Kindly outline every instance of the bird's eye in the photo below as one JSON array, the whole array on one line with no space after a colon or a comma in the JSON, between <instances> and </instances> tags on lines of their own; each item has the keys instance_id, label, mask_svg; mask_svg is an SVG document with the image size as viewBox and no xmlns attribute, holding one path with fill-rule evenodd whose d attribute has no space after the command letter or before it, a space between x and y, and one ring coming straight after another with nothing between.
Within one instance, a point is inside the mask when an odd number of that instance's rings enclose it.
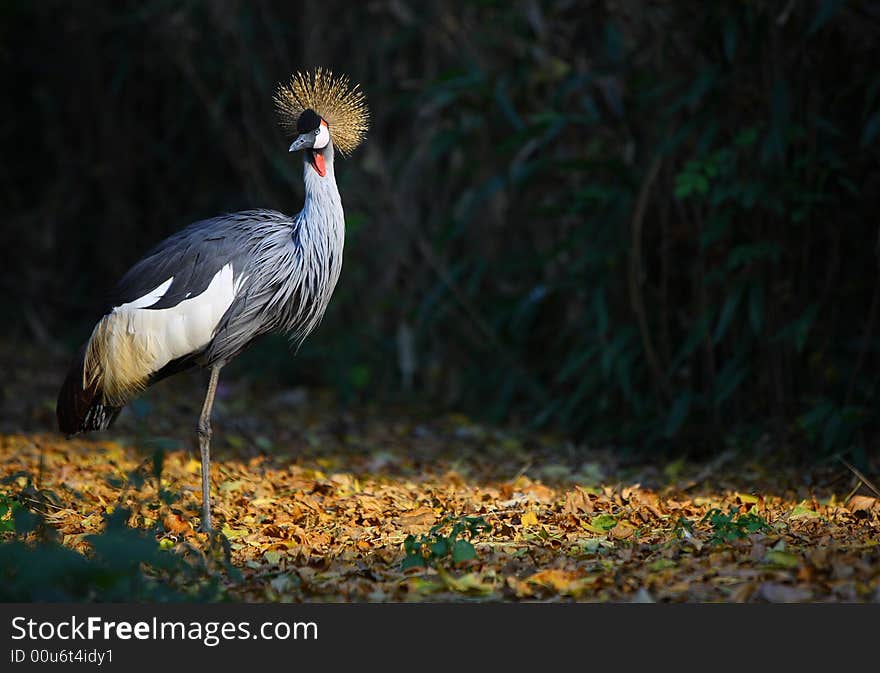
<instances>
[{"instance_id":1,"label":"bird's eye","mask_svg":"<svg viewBox=\"0 0 880 673\"><path fill-rule=\"evenodd\" d=\"M314 132L316 136L319 135L320 131L320 126L319 128L314 131Z\"/></svg>"}]
</instances>

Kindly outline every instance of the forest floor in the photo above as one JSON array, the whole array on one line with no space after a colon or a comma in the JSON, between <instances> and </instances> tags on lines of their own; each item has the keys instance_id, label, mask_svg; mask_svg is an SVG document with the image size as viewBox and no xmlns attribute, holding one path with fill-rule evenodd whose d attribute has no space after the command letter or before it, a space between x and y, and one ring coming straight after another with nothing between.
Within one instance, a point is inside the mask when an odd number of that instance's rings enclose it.
<instances>
[{"instance_id":1,"label":"forest floor","mask_svg":"<svg viewBox=\"0 0 880 673\"><path fill-rule=\"evenodd\" d=\"M341 407L328 396L301 389L275 390L237 379L234 370L221 381L215 413L212 474L214 524L222 534L211 539L199 532L200 471L193 429L203 393L204 375L184 375L153 388L106 433L68 440L53 432L55 392L63 371L18 349L0 353L6 373L0 422L0 531L1 547L17 544L18 551L58 544L103 564L104 580L79 593L57 593L64 598L105 600L107 561L99 536L113 514L123 512L127 523L165 557L178 557L212 583L215 598L249 601L571 601L880 602L880 500L871 488L871 473L860 479L839 460L828 459L805 467L783 460L769 447L737 452L721 447L710 461L623 459L612 450L577 446L555 437L484 426L456 413L434 416L404 408ZM41 513L44 524L28 533L14 533L10 516L25 509ZM23 569L0 571L4 583L20 581L34 557L18 557ZM145 577L161 581L167 570L147 568Z\"/></svg>"}]
</instances>

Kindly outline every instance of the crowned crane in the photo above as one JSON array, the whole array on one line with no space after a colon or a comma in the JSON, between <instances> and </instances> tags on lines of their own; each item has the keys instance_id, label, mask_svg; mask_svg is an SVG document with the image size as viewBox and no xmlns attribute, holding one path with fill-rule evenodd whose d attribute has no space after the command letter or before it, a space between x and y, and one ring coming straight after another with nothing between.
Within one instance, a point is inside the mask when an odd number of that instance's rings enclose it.
<instances>
[{"instance_id":1,"label":"crowned crane","mask_svg":"<svg viewBox=\"0 0 880 673\"><path fill-rule=\"evenodd\" d=\"M362 91L347 80L320 68L312 73L298 73L276 91L275 102L282 127L295 137L288 151L304 150L304 208L293 217L271 210L248 210L193 223L155 246L122 277L112 294L107 309L76 357L58 395L57 416L60 430L69 436L110 427L124 405L148 386L168 376L198 366L210 369L209 381L197 428L201 459L202 512L200 530L211 532L210 485L211 414L221 368L262 334L287 331L298 344L320 323L341 272L345 228L343 208L334 173L334 149L348 155L361 143L368 127L369 114Z\"/></svg>"}]
</instances>

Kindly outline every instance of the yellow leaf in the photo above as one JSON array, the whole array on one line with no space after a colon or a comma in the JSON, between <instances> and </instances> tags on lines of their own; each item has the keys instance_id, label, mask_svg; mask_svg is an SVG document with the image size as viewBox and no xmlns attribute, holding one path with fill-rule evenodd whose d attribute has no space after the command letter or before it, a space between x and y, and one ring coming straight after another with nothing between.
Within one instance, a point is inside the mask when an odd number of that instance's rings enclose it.
<instances>
[{"instance_id":1,"label":"yellow leaf","mask_svg":"<svg viewBox=\"0 0 880 673\"><path fill-rule=\"evenodd\" d=\"M278 565L282 557L282 552L275 550L271 550L265 552L263 556L267 563L274 565Z\"/></svg>"},{"instance_id":2,"label":"yellow leaf","mask_svg":"<svg viewBox=\"0 0 880 673\"><path fill-rule=\"evenodd\" d=\"M484 581L478 573L469 573L459 578L454 577L440 567L438 567L438 574L445 584L452 590L463 593L468 593L487 594L494 591L494 585Z\"/></svg>"},{"instance_id":3,"label":"yellow leaf","mask_svg":"<svg viewBox=\"0 0 880 673\"><path fill-rule=\"evenodd\" d=\"M757 496L749 494L739 493L737 491L736 496L742 504L754 504L758 503L759 499Z\"/></svg>"},{"instance_id":4,"label":"yellow leaf","mask_svg":"<svg viewBox=\"0 0 880 673\"><path fill-rule=\"evenodd\" d=\"M768 564L785 568L795 568L799 566L801 561L798 555L783 551L772 550L767 552L764 558L764 562Z\"/></svg>"},{"instance_id":5,"label":"yellow leaf","mask_svg":"<svg viewBox=\"0 0 880 673\"><path fill-rule=\"evenodd\" d=\"M248 535L248 530L243 528L239 529L234 529L227 526L223 526L222 532L229 540L242 538Z\"/></svg>"},{"instance_id":6,"label":"yellow leaf","mask_svg":"<svg viewBox=\"0 0 880 673\"><path fill-rule=\"evenodd\" d=\"M521 516L521 525L525 527L536 525L538 524L538 519L536 513L532 511L530 511L525 514Z\"/></svg>"},{"instance_id":7,"label":"yellow leaf","mask_svg":"<svg viewBox=\"0 0 880 673\"><path fill-rule=\"evenodd\" d=\"M225 481L220 484L220 490L224 492L234 492L240 490L246 483L242 480L232 480L230 481Z\"/></svg>"},{"instance_id":8,"label":"yellow leaf","mask_svg":"<svg viewBox=\"0 0 880 673\"><path fill-rule=\"evenodd\" d=\"M425 595L423 594L429 594L443 589L445 585L443 583L429 580L421 577L411 577L406 580L405 584L409 593Z\"/></svg>"},{"instance_id":9,"label":"yellow leaf","mask_svg":"<svg viewBox=\"0 0 880 673\"><path fill-rule=\"evenodd\" d=\"M549 569L535 573L526 579L527 583L543 586L551 589L562 595L578 596L591 588L599 578L599 575L582 575L574 571L558 569Z\"/></svg>"},{"instance_id":10,"label":"yellow leaf","mask_svg":"<svg viewBox=\"0 0 880 673\"><path fill-rule=\"evenodd\" d=\"M821 516L808 505L805 500L794 508L791 513L790 518L818 518Z\"/></svg>"}]
</instances>

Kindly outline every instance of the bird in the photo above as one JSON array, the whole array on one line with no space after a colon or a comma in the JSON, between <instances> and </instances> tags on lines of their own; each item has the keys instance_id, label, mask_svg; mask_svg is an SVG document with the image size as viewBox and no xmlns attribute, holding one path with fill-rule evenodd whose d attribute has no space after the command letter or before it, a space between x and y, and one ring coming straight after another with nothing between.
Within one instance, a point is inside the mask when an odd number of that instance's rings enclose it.
<instances>
[{"instance_id":1,"label":"bird","mask_svg":"<svg viewBox=\"0 0 880 673\"><path fill-rule=\"evenodd\" d=\"M276 87L274 101L280 127L294 138L287 151L303 153L304 206L294 217L269 209L246 210L194 222L157 244L124 274L110 294L105 311L73 360L59 392L56 409L59 430L69 437L111 427L123 407L149 386L169 376L198 366L209 371L208 383L196 431L201 461L201 531L211 534L210 465L211 417L221 369L264 333L288 333L297 348L322 320L340 276L345 236L344 210L335 177L334 154L350 155L366 137L370 115L364 92L345 75L337 75L320 67L312 71L298 72Z\"/></svg>"}]
</instances>

